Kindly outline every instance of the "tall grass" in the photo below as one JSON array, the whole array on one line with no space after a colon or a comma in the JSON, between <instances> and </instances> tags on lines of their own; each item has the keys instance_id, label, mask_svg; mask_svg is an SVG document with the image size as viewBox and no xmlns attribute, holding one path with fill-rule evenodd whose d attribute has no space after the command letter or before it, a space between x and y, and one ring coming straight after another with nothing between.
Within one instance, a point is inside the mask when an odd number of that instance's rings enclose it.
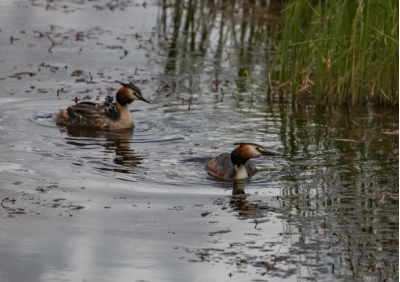
<instances>
[{"instance_id":1,"label":"tall grass","mask_svg":"<svg viewBox=\"0 0 400 282\"><path fill-rule=\"evenodd\" d=\"M289 87L294 98L309 96L315 97L316 102L323 103L346 103L373 102L377 104L397 104L399 95L398 15L399 0L337 0L333 1L317 0L289 0L284 13L284 25L281 39L275 59L275 67L279 67L279 71L270 75L278 80L280 87Z\"/></svg>"}]
</instances>

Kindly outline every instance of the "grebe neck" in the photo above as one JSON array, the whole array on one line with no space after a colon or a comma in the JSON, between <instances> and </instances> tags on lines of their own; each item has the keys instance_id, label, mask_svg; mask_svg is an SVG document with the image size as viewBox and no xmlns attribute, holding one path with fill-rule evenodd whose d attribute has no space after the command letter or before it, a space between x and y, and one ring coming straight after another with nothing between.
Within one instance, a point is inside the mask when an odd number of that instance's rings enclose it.
<instances>
[{"instance_id":1,"label":"grebe neck","mask_svg":"<svg viewBox=\"0 0 400 282\"><path fill-rule=\"evenodd\" d=\"M133 120L132 116L130 112L127 104L123 105L117 102L116 104L119 115L119 121L124 124L132 125L133 127Z\"/></svg>"}]
</instances>

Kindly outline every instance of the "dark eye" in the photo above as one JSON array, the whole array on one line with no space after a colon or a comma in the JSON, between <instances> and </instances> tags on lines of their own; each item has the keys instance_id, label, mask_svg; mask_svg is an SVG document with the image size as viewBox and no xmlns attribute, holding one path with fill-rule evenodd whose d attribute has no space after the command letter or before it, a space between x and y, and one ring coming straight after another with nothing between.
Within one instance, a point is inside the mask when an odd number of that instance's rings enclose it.
<instances>
[{"instance_id":1,"label":"dark eye","mask_svg":"<svg viewBox=\"0 0 400 282\"><path fill-rule=\"evenodd\" d=\"M257 149L255 150L260 151L260 148L258 147L255 148Z\"/></svg>"}]
</instances>

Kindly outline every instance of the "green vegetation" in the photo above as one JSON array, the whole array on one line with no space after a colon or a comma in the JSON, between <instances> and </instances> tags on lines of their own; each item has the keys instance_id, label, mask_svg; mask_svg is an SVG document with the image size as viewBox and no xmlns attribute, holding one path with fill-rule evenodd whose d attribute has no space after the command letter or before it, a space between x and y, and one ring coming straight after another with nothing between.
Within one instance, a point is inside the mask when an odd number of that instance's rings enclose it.
<instances>
[{"instance_id":1,"label":"green vegetation","mask_svg":"<svg viewBox=\"0 0 400 282\"><path fill-rule=\"evenodd\" d=\"M398 103L399 92L398 19L398 0L346 0L326 1L290 0L284 11L284 25L275 60L275 68L279 68L277 73L271 73L272 79L278 80L279 89L289 89L295 99L303 97L314 97L317 103L349 103L353 104L372 102L378 104L389 104L394 105Z\"/></svg>"}]
</instances>

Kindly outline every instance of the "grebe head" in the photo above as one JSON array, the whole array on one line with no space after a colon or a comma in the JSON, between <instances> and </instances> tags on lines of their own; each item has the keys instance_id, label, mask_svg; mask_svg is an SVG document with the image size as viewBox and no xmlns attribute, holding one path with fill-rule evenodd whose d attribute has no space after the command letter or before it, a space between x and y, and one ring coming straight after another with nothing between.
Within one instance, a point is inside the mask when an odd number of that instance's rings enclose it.
<instances>
[{"instance_id":1,"label":"grebe head","mask_svg":"<svg viewBox=\"0 0 400 282\"><path fill-rule=\"evenodd\" d=\"M245 164L248 160L252 158L256 158L260 156L279 156L280 154L275 152L266 150L263 146L253 143L236 143L233 145L240 145L234 149L231 154L231 157L232 163L238 167Z\"/></svg>"},{"instance_id":2,"label":"grebe head","mask_svg":"<svg viewBox=\"0 0 400 282\"><path fill-rule=\"evenodd\" d=\"M139 100L143 101L147 103L151 103L148 100L143 97L141 91L137 86L132 83L124 84L126 83L118 82L123 86L117 91L116 98L117 102L122 105L125 106L123 105L129 104L135 100Z\"/></svg>"}]
</instances>

